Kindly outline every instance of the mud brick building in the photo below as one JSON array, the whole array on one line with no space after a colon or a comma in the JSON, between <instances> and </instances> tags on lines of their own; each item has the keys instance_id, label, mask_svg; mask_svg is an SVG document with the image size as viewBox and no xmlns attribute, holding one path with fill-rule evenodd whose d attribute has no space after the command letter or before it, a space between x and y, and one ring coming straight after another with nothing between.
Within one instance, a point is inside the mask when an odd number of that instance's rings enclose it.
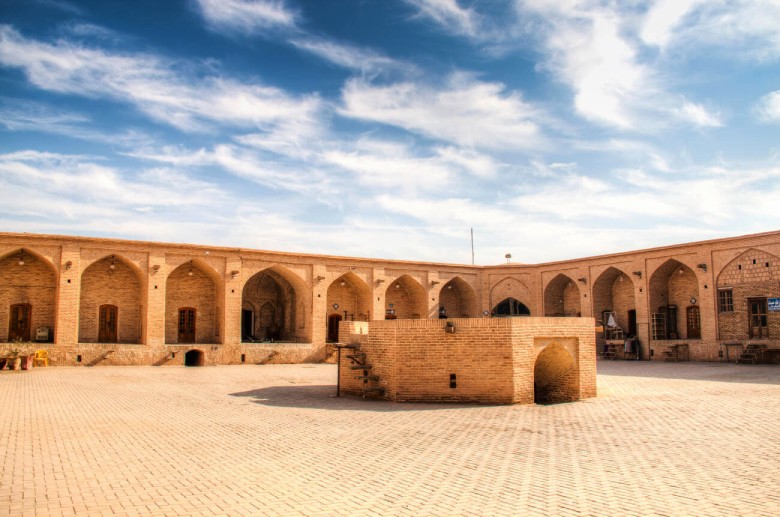
<instances>
[{"instance_id":1,"label":"mud brick building","mask_svg":"<svg viewBox=\"0 0 780 517\"><path fill-rule=\"evenodd\" d=\"M780 270L780 232L757 234L535 265L509 264L488 267L301 254L258 250L66 236L0 233L0 340L4 351L16 346L15 342L39 342L34 347L47 347L52 364L222 364L321 361L333 351L330 343L343 342L364 321L366 335L384 329L443 324L454 320L462 331L484 324L470 321L523 315L554 323L554 318L586 318L596 328L590 345L599 353L632 335L638 338L641 359L661 360L684 346L687 359L704 361L735 360L750 344L771 351L780 348ZM475 333L473 347L480 345Z\"/></svg>"}]
</instances>

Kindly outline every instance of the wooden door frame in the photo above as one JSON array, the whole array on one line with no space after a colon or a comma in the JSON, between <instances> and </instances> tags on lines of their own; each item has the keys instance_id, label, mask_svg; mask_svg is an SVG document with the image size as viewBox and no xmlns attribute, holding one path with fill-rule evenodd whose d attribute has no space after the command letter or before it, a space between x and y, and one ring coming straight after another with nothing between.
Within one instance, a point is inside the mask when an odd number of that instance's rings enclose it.
<instances>
[{"instance_id":1,"label":"wooden door frame","mask_svg":"<svg viewBox=\"0 0 780 517\"><path fill-rule=\"evenodd\" d=\"M197 319L197 312L196 308L192 307L181 307L178 309L177 332L177 343L196 343ZM182 338L183 333L182 330L182 323L181 316L183 311L192 311L192 341L183 341ZM185 328L186 326L186 314L185 316Z\"/></svg>"},{"instance_id":2,"label":"wooden door frame","mask_svg":"<svg viewBox=\"0 0 780 517\"><path fill-rule=\"evenodd\" d=\"M99 306L98 313L98 342L103 343L118 343L118 319L119 315L118 306L111 304L104 304ZM101 337L105 337L102 333L104 329L103 324L102 313L104 309L109 309L113 308L115 312L114 319L113 336L108 335L108 339L103 340ZM114 340L110 340L112 336Z\"/></svg>"},{"instance_id":3,"label":"wooden door frame","mask_svg":"<svg viewBox=\"0 0 780 517\"><path fill-rule=\"evenodd\" d=\"M748 336L750 339L763 338L768 338L768 303L766 297L752 297L747 299L748 327ZM753 317L752 308L751 306L753 302L763 302L764 312L759 314L759 316L763 314L763 317L767 319L767 325L757 327L759 336L754 336Z\"/></svg>"},{"instance_id":4,"label":"wooden door frame","mask_svg":"<svg viewBox=\"0 0 780 517\"><path fill-rule=\"evenodd\" d=\"M9 314L8 340L10 342L21 336L17 336L11 337L11 333L14 326L14 308L19 307L25 307L27 311L26 314L26 327L22 333L22 341L30 342L31 333L32 305L28 303L20 303L10 305Z\"/></svg>"},{"instance_id":5,"label":"wooden door frame","mask_svg":"<svg viewBox=\"0 0 780 517\"><path fill-rule=\"evenodd\" d=\"M327 330L327 334L326 339L328 343L334 343L338 342L338 326L336 326L336 333L335 340L331 340L331 326L333 321L339 322L343 321L343 317L339 314L332 314L328 315L327 322L328 327Z\"/></svg>"},{"instance_id":6,"label":"wooden door frame","mask_svg":"<svg viewBox=\"0 0 780 517\"><path fill-rule=\"evenodd\" d=\"M686 308L686 339L701 339L701 313L700 309L698 305L691 305ZM696 313L697 323L697 335L691 335L690 315L693 309Z\"/></svg>"}]
</instances>

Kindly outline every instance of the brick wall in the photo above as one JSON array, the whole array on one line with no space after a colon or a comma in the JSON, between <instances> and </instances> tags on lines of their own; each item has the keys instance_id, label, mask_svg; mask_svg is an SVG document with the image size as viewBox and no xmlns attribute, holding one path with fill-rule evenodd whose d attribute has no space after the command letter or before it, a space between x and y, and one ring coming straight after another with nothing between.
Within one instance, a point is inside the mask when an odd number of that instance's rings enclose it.
<instances>
[{"instance_id":1,"label":"brick wall","mask_svg":"<svg viewBox=\"0 0 780 517\"><path fill-rule=\"evenodd\" d=\"M79 313L79 342L94 343L98 341L99 329L99 309L101 305L113 305L117 307L117 343L141 343L141 333L142 292L140 281L135 271L119 258L107 257L90 265L82 274Z\"/></svg>"},{"instance_id":2,"label":"brick wall","mask_svg":"<svg viewBox=\"0 0 780 517\"><path fill-rule=\"evenodd\" d=\"M51 336L53 336L55 321L56 297L57 284L55 274L50 265L40 258L28 252L21 254L17 251L0 260L0 340L4 341L8 340L11 310L11 306L17 304L29 304L31 308L30 327L31 339L34 339L36 328L43 326L49 327ZM19 258L23 259L24 265L19 265Z\"/></svg>"},{"instance_id":3,"label":"brick wall","mask_svg":"<svg viewBox=\"0 0 780 517\"><path fill-rule=\"evenodd\" d=\"M569 400L595 396L595 346L593 340L593 320L589 318L482 318L476 319L376 321L369 324L368 340L360 346L372 368L367 372L380 378L375 384L385 389L386 398L401 401L467 401L485 403L530 403L534 401L534 368L539 363L550 397ZM363 375L363 370L350 370L351 361L343 358L340 370L342 390L346 392L361 393L364 387L373 387L375 383L356 378ZM560 351L570 360L562 370L556 370L557 363L561 362L561 355L542 353L548 346ZM449 323L455 327L454 333L446 332Z\"/></svg>"},{"instance_id":4,"label":"brick wall","mask_svg":"<svg viewBox=\"0 0 780 517\"><path fill-rule=\"evenodd\" d=\"M192 265L185 263L173 271L168 277L166 288L165 323L165 343L178 343L179 312L180 308L194 308L196 312L195 343L219 343L217 307L216 302L218 294L214 280L196 264Z\"/></svg>"}]
</instances>

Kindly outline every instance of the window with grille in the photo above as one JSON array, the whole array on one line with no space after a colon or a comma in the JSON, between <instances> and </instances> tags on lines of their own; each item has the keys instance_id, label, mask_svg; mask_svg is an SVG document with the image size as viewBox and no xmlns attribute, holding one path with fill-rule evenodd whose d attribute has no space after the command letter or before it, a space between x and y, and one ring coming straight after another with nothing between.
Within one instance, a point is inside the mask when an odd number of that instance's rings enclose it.
<instances>
[{"instance_id":1,"label":"window with grille","mask_svg":"<svg viewBox=\"0 0 780 517\"><path fill-rule=\"evenodd\" d=\"M733 303L733 297L731 289L719 289L718 292L718 300L719 312L734 312Z\"/></svg>"}]
</instances>

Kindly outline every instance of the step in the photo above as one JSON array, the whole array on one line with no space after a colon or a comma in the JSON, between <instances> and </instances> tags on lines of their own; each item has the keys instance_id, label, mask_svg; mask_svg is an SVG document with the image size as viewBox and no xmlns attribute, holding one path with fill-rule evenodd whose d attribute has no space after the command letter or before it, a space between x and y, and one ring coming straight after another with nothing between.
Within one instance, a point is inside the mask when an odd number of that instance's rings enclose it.
<instances>
[{"instance_id":1,"label":"step","mask_svg":"<svg viewBox=\"0 0 780 517\"><path fill-rule=\"evenodd\" d=\"M359 354L350 354L346 356L348 359L357 360L363 360L366 358L366 354L365 353L361 353Z\"/></svg>"},{"instance_id":2,"label":"step","mask_svg":"<svg viewBox=\"0 0 780 517\"><path fill-rule=\"evenodd\" d=\"M363 395L364 394L375 394L384 395L385 391L385 388L379 387L372 387L370 388L366 388L362 390Z\"/></svg>"},{"instance_id":3,"label":"step","mask_svg":"<svg viewBox=\"0 0 780 517\"><path fill-rule=\"evenodd\" d=\"M372 366L367 364L365 365L353 365L349 367L352 370L368 370L372 368Z\"/></svg>"},{"instance_id":4,"label":"step","mask_svg":"<svg viewBox=\"0 0 780 517\"><path fill-rule=\"evenodd\" d=\"M378 375L367 375L365 376L356 376L355 379L359 380L363 380L376 382L380 380L380 376Z\"/></svg>"}]
</instances>

